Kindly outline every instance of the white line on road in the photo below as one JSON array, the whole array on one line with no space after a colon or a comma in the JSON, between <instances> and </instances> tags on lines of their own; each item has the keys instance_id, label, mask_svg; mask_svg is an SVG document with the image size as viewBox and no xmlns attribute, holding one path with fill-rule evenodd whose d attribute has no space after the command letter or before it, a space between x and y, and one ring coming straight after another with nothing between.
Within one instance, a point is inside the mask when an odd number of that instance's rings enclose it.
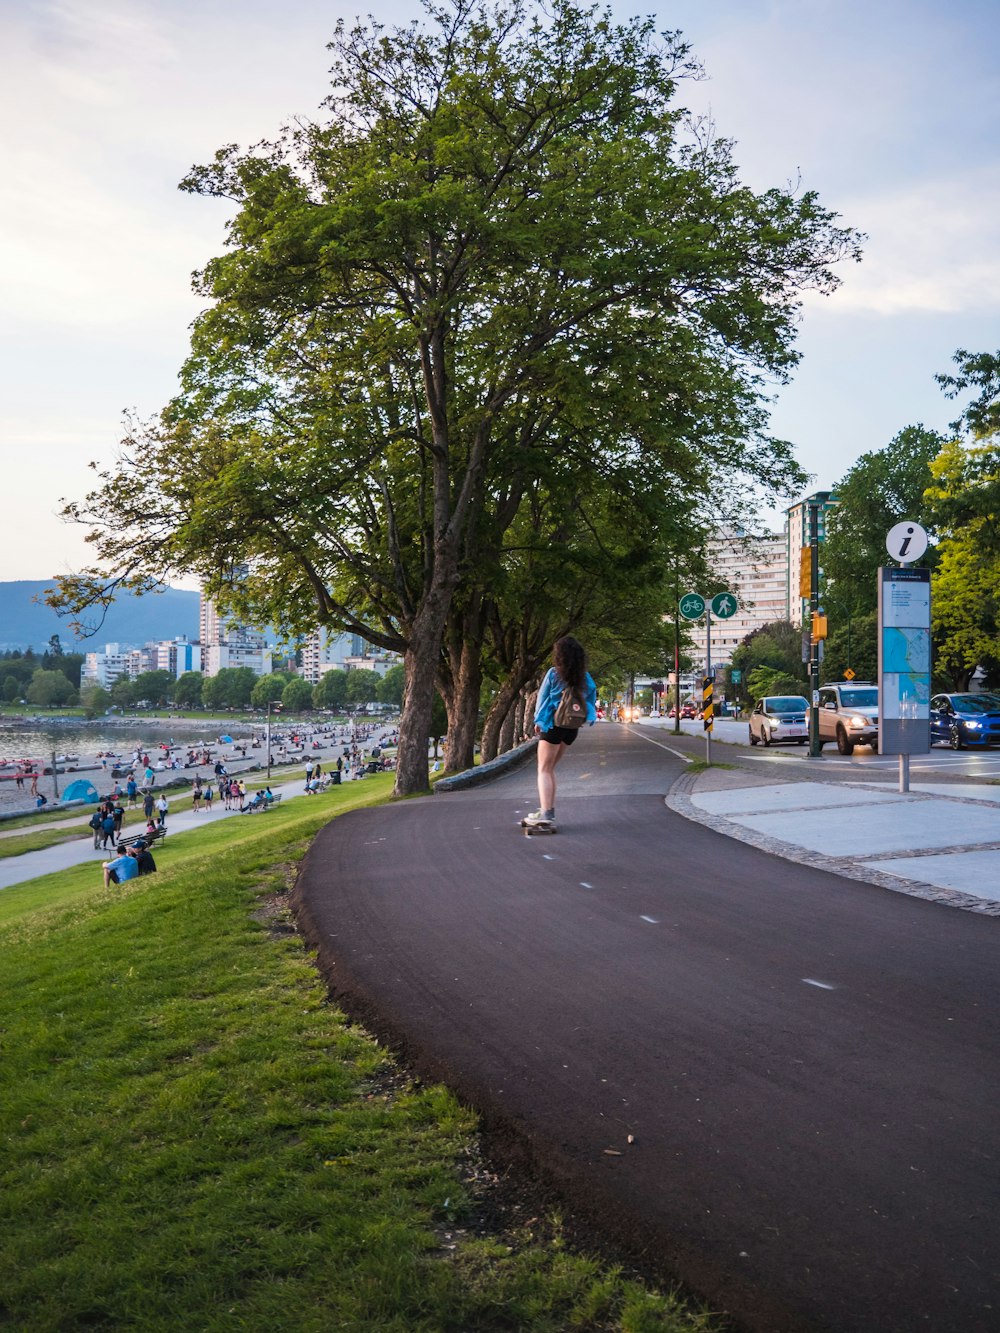
<instances>
[{"instance_id":1,"label":"white line on road","mask_svg":"<svg viewBox=\"0 0 1000 1333\"><path fill-rule=\"evenodd\" d=\"M802 978L803 982L812 986L826 990L832 990L836 989L836 986L830 983L826 983L815 979L807 978Z\"/></svg>"},{"instance_id":2,"label":"white line on road","mask_svg":"<svg viewBox=\"0 0 1000 1333\"><path fill-rule=\"evenodd\" d=\"M659 920L646 915L641 915L640 919L650 924L659 924Z\"/></svg>"},{"instance_id":3,"label":"white line on road","mask_svg":"<svg viewBox=\"0 0 1000 1333\"><path fill-rule=\"evenodd\" d=\"M631 727L625 728L632 734L640 737L665 750L689 764L694 761L691 757L663 743L658 741Z\"/></svg>"},{"instance_id":4,"label":"white line on road","mask_svg":"<svg viewBox=\"0 0 1000 1333\"><path fill-rule=\"evenodd\" d=\"M591 890L594 886L590 883L581 881L580 886Z\"/></svg>"}]
</instances>

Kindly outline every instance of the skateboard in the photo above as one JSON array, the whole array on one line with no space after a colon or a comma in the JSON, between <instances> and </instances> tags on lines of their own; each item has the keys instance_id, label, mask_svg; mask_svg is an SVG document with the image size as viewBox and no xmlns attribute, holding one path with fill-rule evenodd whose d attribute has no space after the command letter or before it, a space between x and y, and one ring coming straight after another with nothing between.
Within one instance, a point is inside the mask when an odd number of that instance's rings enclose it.
<instances>
[{"instance_id":1,"label":"skateboard","mask_svg":"<svg viewBox=\"0 0 1000 1333\"><path fill-rule=\"evenodd\" d=\"M530 837L537 834L544 834L549 835L557 833L558 830L556 826L551 824L530 824L522 819L520 826L526 836Z\"/></svg>"}]
</instances>

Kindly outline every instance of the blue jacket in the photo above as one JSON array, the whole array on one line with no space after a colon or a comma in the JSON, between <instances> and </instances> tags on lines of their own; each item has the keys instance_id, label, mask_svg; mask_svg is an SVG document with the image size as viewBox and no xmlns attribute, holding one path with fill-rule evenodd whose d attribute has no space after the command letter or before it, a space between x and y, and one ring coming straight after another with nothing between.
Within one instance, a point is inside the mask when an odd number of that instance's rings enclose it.
<instances>
[{"instance_id":1,"label":"blue jacket","mask_svg":"<svg viewBox=\"0 0 1000 1333\"><path fill-rule=\"evenodd\" d=\"M550 668L543 680L538 696L534 721L536 726L544 733L554 726L554 716L564 688L564 683L554 668ZM585 681L588 722L592 726L597 720L596 701L596 686L590 675L586 673Z\"/></svg>"}]
</instances>

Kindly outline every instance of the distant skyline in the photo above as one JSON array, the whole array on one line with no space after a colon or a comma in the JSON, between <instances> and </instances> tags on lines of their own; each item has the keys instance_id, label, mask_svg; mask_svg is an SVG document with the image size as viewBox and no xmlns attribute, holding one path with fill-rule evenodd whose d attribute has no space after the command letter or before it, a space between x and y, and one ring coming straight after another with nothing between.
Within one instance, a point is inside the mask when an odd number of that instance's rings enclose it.
<instances>
[{"instance_id":1,"label":"distant skyline","mask_svg":"<svg viewBox=\"0 0 1000 1333\"><path fill-rule=\"evenodd\" d=\"M198 302L190 292L190 273L223 248L227 205L179 193L177 181L226 143L252 144L296 116L313 117L328 90L329 41L337 17L352 19L359 6L304 0L279 12L261 0L29 0L0 0L0 102L9 131L2 147L6 205L0 217L2 516L0 579L43 579L81 567L89 555L80 532L57 519L60 497L81 499L95 479L87 463L114 459L125 408L150 417L172 396ZM841 268L842 287L832 299L806 297L799 345L804 361L773 409L773 432L791 440L816 489L828 489L862 453L883 447L902 427L919 422L941 430L958 414L933 382L959 347L995 351L1000 345L1000 7L992 0L956 0L947 7L921 0L683 0L657 10L659 27L682 30L708 77L679 87L679 101L697 114L711 114L721 135L737 140L734 156L747 183L757 190L798 180L868 236L864 263ZM398 2L371 7L384 23L405 22L420 10ZM615 2L617 15L648 9Z\"/></svg>"}]
</instances>

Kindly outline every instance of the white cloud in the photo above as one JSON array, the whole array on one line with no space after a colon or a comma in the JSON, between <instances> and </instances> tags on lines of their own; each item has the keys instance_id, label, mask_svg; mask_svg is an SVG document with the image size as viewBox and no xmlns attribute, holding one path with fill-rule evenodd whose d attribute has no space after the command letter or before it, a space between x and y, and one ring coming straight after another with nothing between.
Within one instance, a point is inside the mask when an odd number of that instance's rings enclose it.
<instances>
[{"instance_id":1,"label":"white cloud","mask_svg":"<svg viewBox=\"0 0 1000 1333\"><path fill-rule=\"evenodd\" d=\"M840 314L867 312L885 316L914 311L947 314L1000 311L1000 170L994 167L947 178L921 181L877 195L849 200L842 209L847 220L870 235L862 265L842 271L843 285L830 304Z\"/></svg>"}]
</instances>

